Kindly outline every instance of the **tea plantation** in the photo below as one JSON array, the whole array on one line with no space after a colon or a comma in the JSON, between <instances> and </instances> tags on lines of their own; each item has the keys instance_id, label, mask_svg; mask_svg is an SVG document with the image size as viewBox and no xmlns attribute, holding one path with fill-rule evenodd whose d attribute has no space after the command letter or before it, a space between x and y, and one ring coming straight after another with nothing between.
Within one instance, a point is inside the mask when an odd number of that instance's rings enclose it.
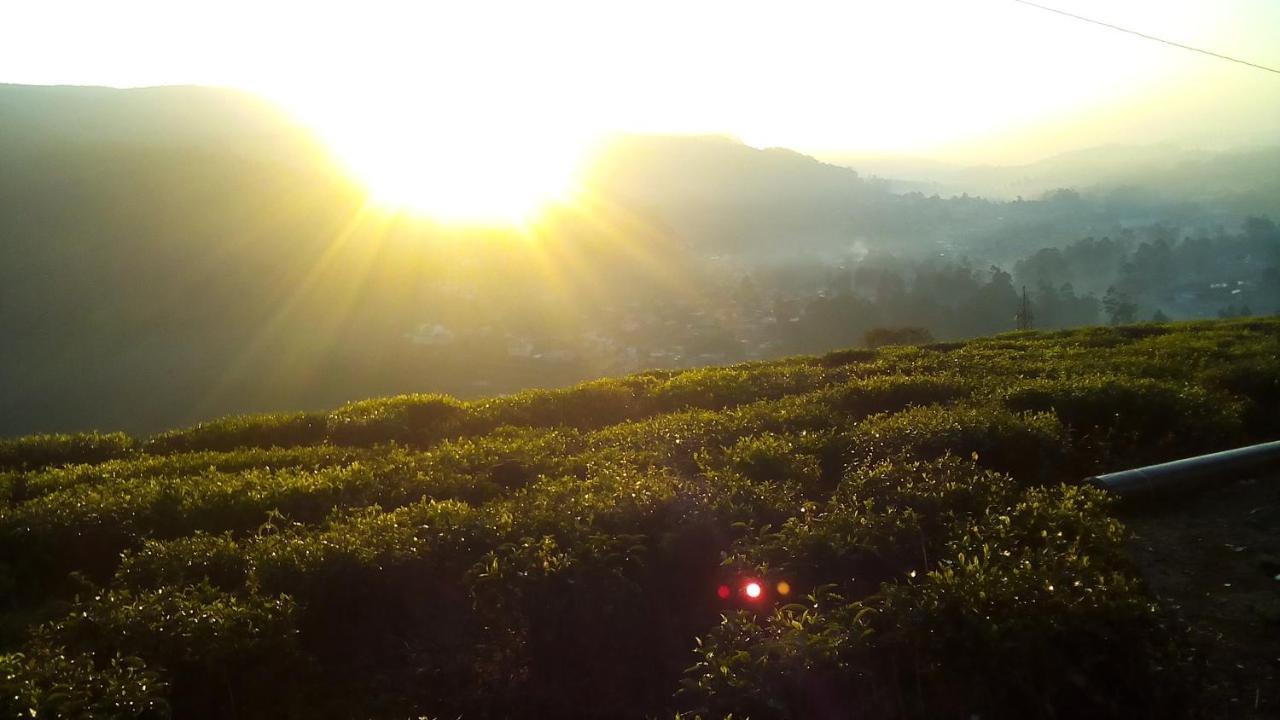
<instances>
[{"instance_id":1,"label":"tea plantation","mask_svg":"<svg viewBox=\"0 0 1280 720\"><path fill-rule=\"evenodd\" d=\"M412 395L354 403L332 412L229 418L144 439L115 434L27 437L0 443L0 713L6 718L1121 718L1196 716L1204 650L1150 599L1123 550L1126 533L1103 494L1078 483L1086 475L1280 437L1280 318L1012 334L960 343L882 348L686 372L657 372L472 402Z\"/></svg>"}]
</instances>

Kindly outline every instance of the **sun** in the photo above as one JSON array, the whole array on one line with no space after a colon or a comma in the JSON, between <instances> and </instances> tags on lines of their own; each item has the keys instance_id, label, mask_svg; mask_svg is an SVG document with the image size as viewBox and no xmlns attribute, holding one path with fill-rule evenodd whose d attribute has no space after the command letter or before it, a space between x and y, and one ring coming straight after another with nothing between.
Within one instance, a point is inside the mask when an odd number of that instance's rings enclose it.
<instances>
[{"instance_id":1,"label":"sun","mask_svg":"<svg viewBox=\"0 0 1280 720\"><path fill-rule=\"evenodd\" d=\"M335 149L378 204L421 214L443 221L465 223L519 223L529 220L550 204L567 199L573 193L575 150L567 145L529 136L518 142L504 142L496 138L454 134L425 138L406 133L380 136L375 129L367 138L337 145Z\"/></svg>"},{"instance_id":2,"label":"sun","mask_svg":"<svg viewBox=\"0 0 1280 720\"><path fill-rule=\"evenodd\" d=\"M381 206L423 215L439 221L464 224L524 224L551 204L569 200L576 190L578 172L590 138L550 123L541 123L510 109L454 107L432 111L409 103L364 103L359 104L360 112L341 110L313 117L311 122L346 169L366 188L372 201Z\"/></svg>"}]
</instances>

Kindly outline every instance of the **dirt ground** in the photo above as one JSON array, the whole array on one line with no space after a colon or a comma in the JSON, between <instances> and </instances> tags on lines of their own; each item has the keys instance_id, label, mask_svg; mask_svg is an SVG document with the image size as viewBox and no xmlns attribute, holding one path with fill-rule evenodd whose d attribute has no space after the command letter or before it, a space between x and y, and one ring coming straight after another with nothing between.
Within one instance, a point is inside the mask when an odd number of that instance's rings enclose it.
<instances>
[{"instance_id":1,"label":"dirt ground","mask_svg":"<svg viewBox=\"0 0 1280 720\"><path fill-rule=\"evenodd\" d=\"M1203 653L1208 684L1206 715L1215 718L1280 718L1280 473L1263 477L1226 479L1194 491L1152 501L1128 500L1120 509L1121 518L1132 531L1131 552L1152 592L1190 628Z\"/></svg>"}]
</instances>

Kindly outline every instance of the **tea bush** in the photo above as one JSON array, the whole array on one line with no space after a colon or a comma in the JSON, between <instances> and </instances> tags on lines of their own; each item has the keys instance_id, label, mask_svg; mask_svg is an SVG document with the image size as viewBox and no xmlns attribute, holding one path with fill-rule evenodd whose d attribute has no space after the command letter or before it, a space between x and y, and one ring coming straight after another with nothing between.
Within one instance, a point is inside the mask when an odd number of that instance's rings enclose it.
<instances>
[{"instance_id":1,"label":"tea bush","mask_svg":"<svg viewBox=\"0 0 1280 720\"><path fill-rule=\"evenodd\" d=\"M320 444L325 441L327 432L326 416L319 413L298 413L282 415L260 415L231 417L200 424L190 428L161 433L150 438L144 443L145 451L156 454L180 452L211 451L230 451L243 448L289 447Z\"/></svg>"},{"instance_id":2,"label":"tea bush","mask_svg":"<svg viewBox=\"0 0 1280 720\"><path fill-rule=\"evenodd\" d=\"M942 345L900 346L682 372L664 371L468 402L428 394L362 401L323 413L228 418L136 442L123 435L43 436L0 442L0 713L11 718L327 717L893 718L914 717L1200 717L1196 650L1135 579L1106 496L1077 482L1087 473L1275 436L1280 320L1240 321L1019 333ZM749 577L761 586L754 601L742 589Z\"/></svg>"},{"instance_id":3,"label":"tea bush","mask_svg":"<svg viewBox=\"0 0 1280 720\"><path fill-rule=\"evenodd\" d=\"M653 387L648 394L659 408L665 411L693 408L715 410L815 390L826 383L826 374L821 369L806 365L789 365L780 364L694 370L682 372Z\"/></svg>"},{"instance_id":4,"label":"tea bush","mask_svg":"<svg viewBox=\"0 0 1280 720\"><path fill-rule=\"evenodd\" d=\"M139 658L115 656L99 659L86 655L76 655L55 647L32 648L29 652L0 655L0 714L8 718L134 718L141 720L161 720L173 716L166 698L170 688L156 671L149 669Z\"/></svg>"},{"instance_id":5,"label":"tea bush","mask_svg":"<svg viewBox=\"0 0 1280 720\"><path fill-rule=\"evenodd\" d=\"M1218 449L1243 435L1240 407L1228 397L1211 395L1198 386L1174 382L1094 374L1032 383L1010 391L1005 397L1004 403L1014 411L1051 411L1085 449L1085 453L1094 465L1083 469L1089 472L1119 469L1127 465L1140 465Z\"/></svg>"},{"instance_id":6,"label":"tea bush","mask_svg":"<svg viewBox=\"0 0 1280 720\"><path fill-rule=\"evenodd\" d=\"M654 382L652 378L639 377L623 381L603 380L584 384L572 389L527 391L506 397L472 403L467 425L471 432L483 432L505 425L539 428L564 427L582 429L591 429L622 422L648 415L644 400L644 390Z\"/></svg>"},{"instance_id":7,"label":"tea bush","mask_svg":"<svg viewBox=\"0 0 1280 720\"><path fill-rule=\"evenodd\" d=\"M913 376L897 375L886 375L851 381L836 387L834 402L837 409L849 415L860 416L901 410L910 406L951 403L966 396L970 393L964 383L956 378L926 375Z\"/></svg>"},{"instance_id":8,"label":"tea bush","mask_svg":"<svg viewBox=\"0 0 1280 720\"><path fill-rule=\"evenodd\" d=\"M938 458L950 452L964 452L972 455L984 466L1007 473L1026 483L1064 480L1062 464L1067 450L1063 429L1056 417L1048 413L1016 413L999 407L979 405L963 405L950 407L916 407L897 413L872 416L852 430L851 443L858 458L872 461L904 455L922 459Z\"/></svg>"},{"instance_id":9,"label":"tea bush","mask_svg":"<svg viewBox=\"0 0 1280 720\"><path fill-rule=\"evenodd\" d=\"M1252 357L1236 362L1221 364L1208 368L1202 372L1200 380L1209 388L1230 394L1244 403L1242 417L1247 435L1260 441L1276 437L1280 432L1280 345L1269 354L1262 353L1260 357Z\"/></svg>"},{"instance_id":10,"label":"tea bush","mask_svg":"<svg viewBox=\"0 0 1280 720\"><path fill-rule=\"evenodd\" d=\"M22 479L22 493L13 495L13 502L25 501L80 484L94 484L139 477L188 476L206 471L235 472L264 467L276 469L294 468L312 470L351 464L362 456L346 448L316 446L308 447L262 449L258 448L239 449L226 452L206 451L168 455L145 455L90 464L78 464L46 469L26 474Z\"/></svg>"},{"instance_id":11,"label":"tea bush","mask_svg":"<svg viewBox=\"0 0 1280 720\"><path fill-rule=\"evenodd\" d=\"M251 595L242 597L221 593L204 584L186 588L135 592L127 590L109 591L78 603L65 618L38 629L33 643L42 652L73 653L83 658L133 658L127 667L139 674L154 669L182 684L169 687L168 695L176 701L166 709L179 717L226 717L238 715L242 708L288 710L277 702L290 696L288 690L306 670L295 650L294 605L288 598ZM92 704L119 703L119 687L76 688ZM136 689L140 695L148 690L145 683Z\"/></svg>"},{"instance_id":12,"label":"tea bush","mask_svg":"<svg viewBox=\"0 0 1280 720\"><path fill-rule=\"evenodd\" d=\"M1180 676L1180 659L1164 617L1123 570L1122 535L1097 492L1084 488L1032 490L1022 500L1015 486L990 475L971 485L958 480L982 473L952 458L936 464L884 465L852 482L840 504L866 497L861 505L806 518L755 544L755 562L780 561L777 567L757 567L757 574L798 579L814 587L808 598L761 613L742 611L728 616L700 642L681 694L686 716L803 718L821 715L877 718L954 716L969 713L1002 718L1038 717L1049 711L1075 717L1161 717L1186 711L1189 697L1171 682ZM875 500L893 478L916 481L906 497L961 510L928 529L912 526L924 513L895 514L903 505ZM934 553L931 566L921 545L898 556L877 554L880 575L868 572L867 555L918 537ZM947 495L958 492L967 499L951 506ZM996 529L973 535L973 527Z\"/></svg>"},{"instance_id":13,"label":"tea bush","mask_svg":"<svg viewBox=\"0 0 1280 720\"><path fill-rule=\"evenodd\" d=\"M466 412L465 406L452 398L435 395L410 395L399 397L350 403L329 414L327 418L325 438L336 445L368 446L380 443L394 442L424 445L457 434Z\"/></svg>"},{"instance_id":14,"label":"tea bush","mask_svg":"<svg viewBox=\"0 0 1280 720\"><path fill-rule=\"evenodd\" d=\"M138 444L134 439L122 433L87 433L83 434L55 434L35 435L12 439L0 439L0 470L35 470L47 467L83 463L97 463L128 456L137 451Z\"/></svg>"}]
</instances>

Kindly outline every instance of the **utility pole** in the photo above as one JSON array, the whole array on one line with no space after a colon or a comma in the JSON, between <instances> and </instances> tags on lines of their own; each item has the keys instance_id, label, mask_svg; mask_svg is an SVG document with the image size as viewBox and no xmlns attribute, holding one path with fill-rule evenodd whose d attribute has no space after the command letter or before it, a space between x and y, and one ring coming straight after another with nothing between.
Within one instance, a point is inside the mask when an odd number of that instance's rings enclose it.
<instances>
[{"instance_id":1,"label":"utility pole","mask_svg":"<svg viewBox=\"0 0 1280 720\"><path fill-rule=\"evenodd\" d=\"M1026 287L1022 286L1022 295L1019 309L1016 315L1016 324L1019 331L1033 329L1033 324L1034 318L1027 292Z\"/></svg>"}]
</instances>

